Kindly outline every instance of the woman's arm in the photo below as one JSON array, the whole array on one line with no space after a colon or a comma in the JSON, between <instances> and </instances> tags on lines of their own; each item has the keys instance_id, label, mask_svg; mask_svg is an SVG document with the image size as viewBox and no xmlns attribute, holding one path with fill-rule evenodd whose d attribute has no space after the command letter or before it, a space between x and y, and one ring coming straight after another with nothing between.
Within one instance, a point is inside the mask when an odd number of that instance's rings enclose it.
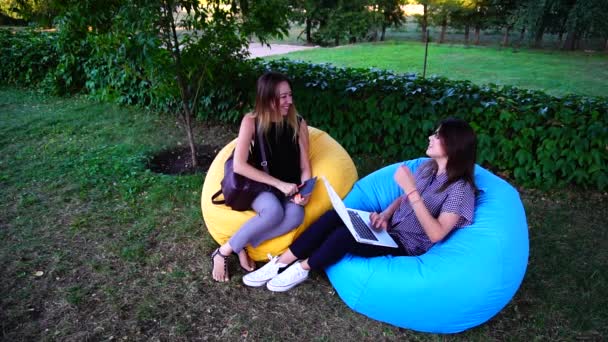
<instances>
[{"instance_id":1,"label":"woman's arm","mask_svg":"<svg viewBox=\"0 0 608 342\"><path fill-rule=\"evenodd\" d=\"M454 213L442 212L438 218L434 218L427 209L422 198L416 189L415 179L411 171L407 166L404 165L399 167L394 177L396 181L405 193L409 201L418 220L421 224L426 234L433 243L440 241L454 228L460 219L460 215Z\"/></svg>"},{"instance_id":2,"label":"woman's arm","mask_svg":"<svg viewBox=\"0 0 608 342\"><path fill-rule=\"evenodd\" d=\"M307 180L311 178L312 174L311 169L311 165L309 157L309 140L308 127L305 120L302 119L299 126L298 141L300 152L301 183L303 183ZM305 197L299 196L294 197L292 200L295 203L304 206L307 204L310 198L310 195Z\"/></svg>"},{"instance_id":3,"label":"woman's arm","mask_svg":"<svg viewBox=\"0 0 608 342\"><path fill-rule=\"evenodd\" d=\"M309 138L308 127L306 122L303 118L299 126L298 139L300 154L301 178L301 183L303 183L312 177L311 169L311 165L309 157Z\"/></svg>"},{"instance_id":4,"label":"woman's arm","mask_svg":"<svg viewBox=\"0 0 608 342\"><path fill-rule=\"evenodd\" d=\"M248 163L247 162L249 154L249 148L254 135L255 127L255 119L252 115L248 114L243 117L240 128L234 153L233 164L234 172L255 181L270 185L278 189L288 196L291 195L297 191L297 185L295 184L284 182L272 176L267 173L257 169Z\"/></svg>"}]
</instances>

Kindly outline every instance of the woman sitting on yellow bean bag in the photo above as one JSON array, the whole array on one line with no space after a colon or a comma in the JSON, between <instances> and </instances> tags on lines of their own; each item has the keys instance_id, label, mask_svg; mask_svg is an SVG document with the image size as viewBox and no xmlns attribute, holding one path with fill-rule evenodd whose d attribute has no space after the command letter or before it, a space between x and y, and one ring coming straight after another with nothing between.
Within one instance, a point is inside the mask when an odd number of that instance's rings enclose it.
<instances>
[{"instance_id":1,"label":"woman sitting on yellow bean bag","mask_svg":"<svg viewBox=\"0 0 608 342\"><path fill-rule=\"evenodd\" d=\"M333 172L345 186L337 189L343 197L357 179L356 170L348 154L332 139L324 133L313 128L309 129L304 120L298 116L292 101L291 88L287 77L276 73L266 73L258 79L256 103L254 112L246 115L242 121L238 137L221 151L212 164L205 180L202 195L203 217L212 236L221 246L212 253L213 277L217 282L229 280L226 258L232 253L238 254L241 267L246 271L252 271L255 265L252 260L263 260L269 254L277 255L283 251L299 233L329 207L329 201L318 191L313 191L312 196L288 198L298 190L297 185L317 174L324 174L328 179ZM261 192L250 205L254 211L238 212L226 206L211 204L211 196L219 189L223 174L223 165L234 149L233 165L235 173L257 182L269 185L270 191ZM261 171L262 167L248 164L248 160L263 160L259 146L249 147L262 137L268 161L268 173ZM328 156L330 162L316 164L315 157L318 153L320 162ZM312 198L314 205L311 211L307 204Z\"/></svg>"}]
</instances>

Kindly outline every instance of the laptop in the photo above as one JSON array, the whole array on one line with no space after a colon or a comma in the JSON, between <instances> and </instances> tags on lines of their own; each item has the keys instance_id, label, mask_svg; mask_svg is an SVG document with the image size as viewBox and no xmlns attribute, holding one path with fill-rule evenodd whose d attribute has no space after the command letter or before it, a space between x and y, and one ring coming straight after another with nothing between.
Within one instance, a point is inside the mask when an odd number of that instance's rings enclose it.
<instances>
[{"instance_id":1,"label":"laptop","mask_svg":"<svg viewBox=\"0 0 608 342\"><path fill-rule=\"evenodd\" d=\"M383 229L377 230L372 227L370 221L370 212L347 208L339 196L325 177L321 177L324 183L331 202L334 209L338 214L357 242L362 243L397 248L398 246L392 237Z\"/></svg>"}]
</instances>

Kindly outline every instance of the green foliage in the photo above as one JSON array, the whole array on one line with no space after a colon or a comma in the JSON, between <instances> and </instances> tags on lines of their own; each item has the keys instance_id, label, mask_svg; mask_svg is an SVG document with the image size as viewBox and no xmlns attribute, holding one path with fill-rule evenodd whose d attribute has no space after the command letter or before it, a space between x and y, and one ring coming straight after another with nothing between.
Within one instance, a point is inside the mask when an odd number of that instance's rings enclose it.
<instances>
[{"instance_id":1,"label":"green foliage","mask_svg":"<svg viewBox=\"0 0 608 342\"><path fill-rule=\"evenodd\" d=\"M478 132L479 144L478 162L512 178L521 185L545 188L575 184L585 187L608 188L608 105L607 98L577 96L553 97L541 92L493 85L479 86L467 81L451 81L444 78L420 79L415 75L372 69L339 68L328 64L313 64L283 60L264 62L257 60L244 62L240 53L230 54L241 43L239 37L221 33L217 34L234 38L221 45L219 36L214 40L195 39L183 48L183 63L199 118L233 122L238 121L244 111L252 106L256 78L266 70L276 70L287 74L293 81L297 107L311 124L327 131L352 153L372 155L382 160L399 160L417 157L423 154L427 143L426 135L430 133L440 119L450 116L459 116L470 122ZM143 31L120 35L120 29L87 36L86 40L77 44L59 35L26 31L18 33L0 31L0 48L7 61L0 67L0 77L7 82L22 85L33 85L41 83L51 90L71 90L82 81L91 97L126 104L137 104L164 111L179 110L182 103L172 68L171 57L153 36ZM199 65L200 56L206 56L206 69ZM133 21L125 14L122 26ZM200 78L202 72L210 72L212 77Z\"/></svg>"},{"instance_id":2,"label":"green foliage","mask_svg":"<svg viewBox=\"0 0 608 342\"><path fill-rule=\"evenodd\" d=\"M42 32L37 32L30 30L22 30L13 32L5 29L0 29L0 56L2 56L2 62L0 68L0 80L12 84L23 86L37 85L43 81L47 76L50 70L54 70L58 62L58 55L54 47L54 43L57 39L56 35L52 33Z\"/></svg>"},{"instance_id":3,"label":"green foliage","mask_svg":"<svg viewBox=\"0 0 608 342\"><path fill-rule=\"evenodd\" d=\"M240 12L243 19L239 30L245 36L256 36L262 42L267 42L268 37L279 37L287 35L290 20L292 16L292 10L288 2L283 0L239 0Z\"/></svg>"},{"instance_id":4,"label":"green foliage","mask_svg":"<svg viewBox=\"0 0 608 342\"><path fill-rule=\"evenodd\" d=\"M149 105L153 100L156 107L169 111L171 101L166 99L165 87L175 86L171 78L161 73L160 70L171 71L169 54L164 50L154 28L153 19L149 13L154 10L148 6L138 6L133 4L123 6L117 10L116 15L112 18L111 27L105 32L87 35L86 39L92 48L91 57L84 62L84 70L86 77L86 89L92 98L104 101L110 101L123 104ZM172 98L177 97L177 88L171 94Z\"/></svg>"},{"instance_id":5,"label":"green foliage","mask_svg":"<svg viewBox=\"0 0 608 342\"><path fill-rule=\"evenodd\" d=\"M28 21L35 21L45 26L49 26L53 18L56 14L56 10L53 5L54 0L0 0L0 20L4 14L10 19L17 19L16 23L22 24Z\"/></svg>"},{"instance_id":6,"label":"green foliage","mask_svg":"<svg viewBox=\"0 0 608 342\"><path fill-rule=\"evenodd\" d=\"M370 11L369 9L374 6L373 2L366 0L344 1L339 0L337 1L329 1L318 3L303 1L294 1L294 6L296 10L294 17L295 20L307 22L307 31L311 31L313 27L317 28L312 37L312 41L317 44L322 45L339 45L345 42L356 42L367 38L378 23L382 21L382 14L376 11Z\"/></svg>"},{"instance_id":7,"label":"green foliage","mask_svg":"<svg viewBox=\"0 0 608 342\"><path fill-rule=\"evenodd\" d=\"M75 9L66 13L57 19L58 34L55 43L55 47L58 57L58 64L52 75L52 91L57 94L61 94L76 93L84 87L85 83L84 62L90 57L91 48L86 39L88 28L86 17Z\"/></svg>"},{"instance_id":8,"label":"green foliage","mask_svg":"<svg viewBox=\"0 0 608 342\"><path fill-rule=\"evenodd\" d=\"M440 119L450 116L460 117L470 122L477 132L479 142L478 163L512 177L520 185L546 188L575 184L587 187L608 188L608 149L608 100L604 98L569 96L561 98L549 96L541 92L493 85L477 86L468 81L451 81L444 78L421 79L412 74L399 75L388 71L369 69L339 68L328 64L312 64L284 59L260 63L257 67L258 74L266 70L275 70L285 73L293 80L296 105L311 124L327 131L351 153L376 155L389 160L400 160L418 157L424 153L427 143L427 137Z\"/></svg>"}]
</instances>

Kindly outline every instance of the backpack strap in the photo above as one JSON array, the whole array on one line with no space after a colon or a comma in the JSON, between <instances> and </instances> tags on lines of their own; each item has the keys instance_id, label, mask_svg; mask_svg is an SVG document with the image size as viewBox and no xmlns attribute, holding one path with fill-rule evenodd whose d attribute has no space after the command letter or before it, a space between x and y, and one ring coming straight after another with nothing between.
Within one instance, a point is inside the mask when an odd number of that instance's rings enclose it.
<instances>
[{"instance_id":1,"label":"backpack strap","mask_svg":"<svg viewBox=\"0 0 608 342\"><path fill-rule=\"evenodd\" d=\"M214 193L211 198L211 202L214 204L225 204L225 200L216 200L216 198L220 196L222 194L222 190L221 189Z\"/></svg>"},{"instance_id":2,"label":"backpack strap","mask_svg":"<svg viewBox=\"0 0 608 342\"><path fill-rule=\"evenodd\" d=\"M256 128L254 133L257 137L258 139L258 145L259 145L262 158L262 160L261 164L267 174L269 174L268 163L265 149L264 140L259 133L259 129L257 125L257 118L256 121ZM225 199L221 200L217 200L218 196L222 195L222 190L220 187L220 190L219 190L212 195L211 199L211 203L220 205L226 203ZM234 155L234 150L233 153Z\"/></svg>"},{"instance_id":3,"label":"backpack strap","mask_svg":"<svg viewBox=\"0 0 608 342\"><path fill-rule=\"evenodd\" d=\"M264 139L262 138L262 134L259 134L259 130L257 126L257 119L256 121L256 135L258 138L258 144L260 148L262 159L262 160L261 164L267 174L269 174L268 163L268 162L265 149Z\"/></svg>"}]
</instances>

